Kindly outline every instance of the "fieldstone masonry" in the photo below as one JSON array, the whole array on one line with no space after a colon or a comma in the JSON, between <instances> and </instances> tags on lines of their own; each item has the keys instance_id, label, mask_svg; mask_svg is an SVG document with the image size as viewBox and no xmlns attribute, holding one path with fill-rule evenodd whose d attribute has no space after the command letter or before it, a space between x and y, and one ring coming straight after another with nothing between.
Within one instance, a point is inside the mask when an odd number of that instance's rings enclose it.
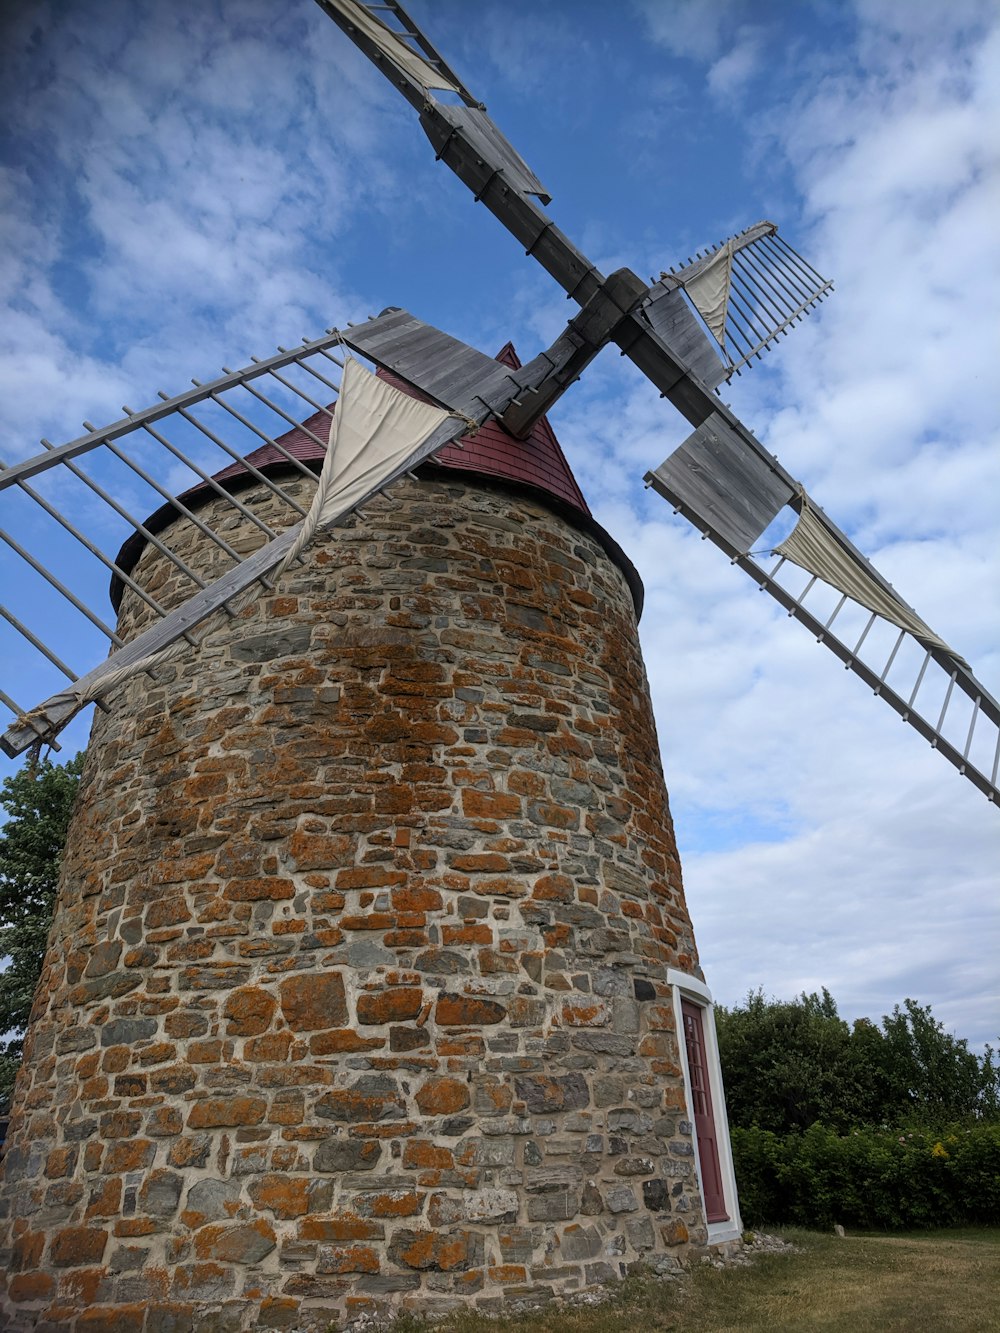
<instances>
[{"instance_id":1,"label":"fieldstone masonry","mask_svg":"<svg viewBox=\"0 0 1000 1333\"><path fill-rule=\"evenodd\" d=\"M697 971L628 584L599 541L536 500L490 484L435 475L398 484L332 537L321 537L275 590L210 632L155 684L143 677L120 691L111 715L97 715L9 1136L0 1203L6 1329L171 1333L176 1330L326 1329L331 1321L396 1306L437 1313L467 1303L492 1311L505 1299L536 1303L617 1277L639 1259L667 1269L706 1238L666 968ZM148 546L135 575L166 605L188 594L171 568ZM216 498L203 512L241 550L257 545L261 534ZM191 564L212 571L216 553L179 520L169 535ZM275 527L289 520L265 489L242 493ZM140 629L147 609L127 593L120 620L126 636Z\"/></svg>"}]
</instances>

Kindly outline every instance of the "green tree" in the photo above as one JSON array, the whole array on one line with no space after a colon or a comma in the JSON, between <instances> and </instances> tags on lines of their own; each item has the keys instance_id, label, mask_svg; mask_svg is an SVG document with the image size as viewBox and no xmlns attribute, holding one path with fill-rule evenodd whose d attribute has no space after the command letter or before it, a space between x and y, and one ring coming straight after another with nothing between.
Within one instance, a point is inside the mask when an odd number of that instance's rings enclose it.
<instances>
[{"instance_id":1,"label":"green tree","mask_svg":"<svg viewBox=\"0 0 1000 1333\"><path fill-rule=\"evenodd\" d=\"M751 992L742 1005L716 1011L720 1053L731 1124L738 1127L755 1127L781 1134L803 1130L817 1122L839 1132L859 1126L918 1124L929 1126L961 1121L1000 1119L1000 1074L989 1046L983 1058L968 1050L968 1043L947 1033L928 1008L908 999L882 1019L881 1027L864 1018L850 1026L840 1018L833 997L824 989L821 994L804 994L791 1002L766 998L761 991Z\"/></svg>"},{"instance_id":2,"label":"green tree","mask_svg":"<svg viewBox=\"0 0 1000 1333\"><path fill-rule=\"evenodd\" d=\"M4 779L0 793L0 803L8 814L0 829L0 958L7 963L0 976L0 1111L7 1106L22 1053L24 1033L42 966L68 825L81 774L84 756L80 754L63 765L44 761Z\"/></svg>"},{"instance_id":3,"label":"green tree","mask_svg":"<svg viewBox=\"0 0 1000 1333\"><path fill-rule=\"evenodd\" d=\"M982 1059L968 1049L968 1041L951 1036L934 1017L929 1006L922 1006L908 998L883 1019L882 1065L891 1103L884 1118L895 1108L895 1121L914 1117L924 1122L940 1124L966 1118L996 1118L1000 1097L1000 1082L990 1046Z\"/></svg>"},{"instance_id":4,"label":"green tree","mask_svg":"<svg viewBox=\"0 0 1000 1333\"><path fill-rule=\"evenodd\" d=\"M790 1002L766 998L761 990L750 992L742 1006L715 1009L729 1120L736 1126L754 1126L780 1133L803 1129L818 1121L838 1128L853 1116L859 1093L849 1057L852 1030L839 1016L833 999L825 988L821 994L805 994Z\"/></svg>"}]
</instances>

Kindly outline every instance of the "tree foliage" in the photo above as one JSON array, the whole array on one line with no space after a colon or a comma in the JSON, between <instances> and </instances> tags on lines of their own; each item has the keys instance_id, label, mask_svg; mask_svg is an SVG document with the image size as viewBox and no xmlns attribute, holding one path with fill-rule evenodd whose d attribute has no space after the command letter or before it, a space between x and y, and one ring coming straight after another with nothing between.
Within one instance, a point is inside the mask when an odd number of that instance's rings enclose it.
<instances>
[{"instance_id":1,"label":"tree foliage","mask_svg":"<svg viewBox=\"0 0 1000 1333\"><path fill-rule=\"evenodd\" d=\"M0 977L0 1108L6 1104L22 1054L23 1038L42 965L68 826L85 756L80 754L63 765L44 761L4 779L0 793L0 802L8 816L0 828L0 957L6 961Z\"/></svg>"},{"instance_id":2,"label":"tree foliage","mask_svg":"<svg viewBox=\"0 0 1000 1333\"><path fill-rule=\"evenodd\" d=\"M735 1127L757 1127L780 1133L803 1130L817 1122L840 1132L862 1125L944 1124L963 1121L1000 1119L1000 1073L990 1047L982 1058L969 1050L967 1041L950 1035L929 1009L908 998L878 1025L863 1018L850 1025L839 1016L833 996L825 989L819 994L803 994L791 1002L765 998L761 991L751 992L742 1006L716 1009L721 1059L730 1121Z\"/></svg>"}]
</instances>

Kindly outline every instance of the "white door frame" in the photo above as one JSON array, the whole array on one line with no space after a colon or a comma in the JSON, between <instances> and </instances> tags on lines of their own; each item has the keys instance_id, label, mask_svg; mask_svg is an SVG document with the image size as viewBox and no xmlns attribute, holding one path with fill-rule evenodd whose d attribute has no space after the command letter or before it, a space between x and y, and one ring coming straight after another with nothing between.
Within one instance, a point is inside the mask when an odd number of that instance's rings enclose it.
<instances>
[{"instance_id":1,"label":"white door frame","mask_svg":"<svg viewBox=\"0 0 1000 1333\"><path fill-rule=\"evenodd\" d=\"M694 1143L703 1210L705 1205L697 1138L692 1109L693 1103L685 1040L681 1003L684 998L702 1010L706 1059L726 1210L729 1215L727 1220L707 1224L708 1244L714 1245L740 1239L743 1230L739 1207L714 1014L714 1007L710 991L703 981L690 974L672 968L667 971L667 981L671 988L680 1061L684 1079L686 1109Z\"/></svg>"}]
</instances>

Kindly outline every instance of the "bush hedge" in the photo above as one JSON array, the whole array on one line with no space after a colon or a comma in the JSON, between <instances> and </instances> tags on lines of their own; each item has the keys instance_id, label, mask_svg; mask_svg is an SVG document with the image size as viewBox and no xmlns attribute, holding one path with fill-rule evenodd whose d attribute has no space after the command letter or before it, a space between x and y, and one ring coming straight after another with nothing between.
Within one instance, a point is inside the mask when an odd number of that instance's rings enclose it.
<instances>
[{"instance_id":1,"label":"bush hedge","mask_svg":"<svg viewBox=\"0 0 1000 1333\"><path fill-rule=\"evenodd\" d=\"M742 1215L746 1225L791 1224L826 1230L836 1223L862 1229L891 1230L971 1224L1000 1225L1000 1125L993 1123L944 1131L915 1129L860 1129L839 1133L818 1123L803 1132L780 1135L760 1128L733 1128L732 1142Z\"/></svg>"}]
</instances>

